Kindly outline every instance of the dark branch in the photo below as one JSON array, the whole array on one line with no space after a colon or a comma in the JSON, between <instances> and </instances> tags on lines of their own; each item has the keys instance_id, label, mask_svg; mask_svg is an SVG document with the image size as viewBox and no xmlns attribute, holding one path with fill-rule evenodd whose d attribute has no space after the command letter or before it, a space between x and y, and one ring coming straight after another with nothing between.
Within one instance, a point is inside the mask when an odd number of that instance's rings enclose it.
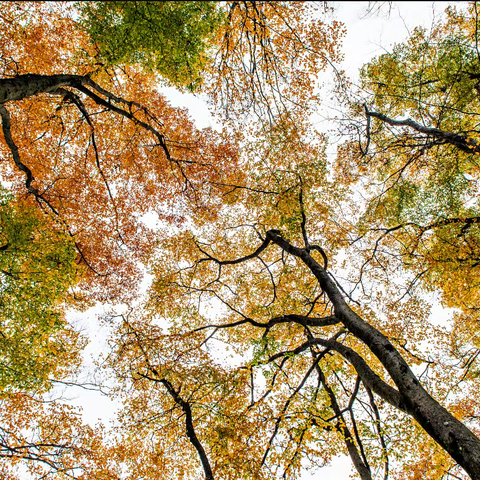
<instances>
[{"instance_id":1,"label":"dark branch","mask_svg":"<svg viewBox=\"0 0 480 480\"><path fill-rule=\"evenodd\" d=\"M410 127L419 132L455 146L460 150L467 153L480 153L480 146L476 140L465 135L448 132L436 128L424 126L409 118L405 120L394 120L381 113L370 111L365 106L367 117L374 117L392 126Z\"/></svg>"},{"instance_id":2,"label":"dark branch","mask_svg":"<svg viewBox=\"0 0 480 480\"><path fill-rule=\"evenodd\" d=\"M238 264L257 257L267 248L271 241L267 233L266 237L262 244L251 254L234 260L226 260L222 261L215 258L206 252L197 244L197 248L204 254L208 257L206 258L200 259L199 262L206 261L212 261L220 265L233 265Z\"/></svg>"},{"instance_id":3,"label":"dark branch","mask_svg":"<svg viewBox=\"0 0 480 480\"><path fill-rule=\"evenodd\" d=\"M250 318L246 318L238 321L227 324L212 324L195 329L194 331L199 331L211 328L229 328L245 324L249 324L259 328L263 328L268 330L275 325L285 323L293 322L304 326L319 327L331 326L340 323L339 319L334 316L335 315L320 318L291 314L279 317L275 317L266 322L258 322Z\"/></svg>"},{"instance_id":4,"label":"dark branch","mask_svg":"<svg viewBox=\"0 0 480 480\"><path fill-rule=\"evenodd\" d=\"M212 480L214 479L211 467L206 453L195 432L190 404L184 400L182 398L169 381L165 379L161 379L160 381L166 388L168 392L176 403L181 407L184 412L186 417L185 421L187 434L192 444L198 452L205 474L206 480Z\"/></svg>"},{"instance_id":5,"label":"dark branch","mask_svg":"<svg viewBox=\"0 0 480 480\"><path fill-rule=\"evenodd\" d=\"M325 347L338 353L350 363L355 368L363 383L382 398L393 406L407 413L408 413L403 399L400 393L381 379L370 367L360 355L352 349L334 340L340 334L336 334L333 338L327 340L318 338L313 338L308 340L293 350L286 352L280 352L270 357L267 362L271 362L284 356L292 356L301 354L314 345L319 345Z\"/></svg>"},{"instance_id":6,"label":"dark branch","mask_svg":"<svg viewBox=\"0 0 480 480\"><path fill-rule=\"evenodd\" d=\"M372 480L371 472L368 464L360 456L351 433L345 422L342 411L338 403L334 392L327 382L324 374L319 365L316 363L316 370L320 380L330 400L331 407L338 419L337 424L337 429L341 431L344 438L347 449L354 465L362 480Z\"/></svg>"}]
</instances>

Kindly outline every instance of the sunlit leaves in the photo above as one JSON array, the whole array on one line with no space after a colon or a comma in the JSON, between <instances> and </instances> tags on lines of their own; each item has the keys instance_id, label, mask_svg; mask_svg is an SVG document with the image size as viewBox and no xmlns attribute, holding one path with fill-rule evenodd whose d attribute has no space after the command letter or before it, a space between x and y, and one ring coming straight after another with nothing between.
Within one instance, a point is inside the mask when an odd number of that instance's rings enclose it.
<instances>
[{"instance_id":1,"label":"sunlit leaves","mask_svg":"<svg viewBox=\"0 0 480 480\"><path fill-rule=\"evenodd\" d=\"M36 80L25 73L48 75L69 72L75 81L7 102L14 148L4 128L2 177L11 182L12 199L25 197L25 173L32 172L34 189L28 190L41 208L34 211L7 202L0 253L5 320L5 357L20 374L4 378L2 388L44 386L49 375L61 374L69 343L62 336L62 353L52 338L63 329L62 302L69 288L77 299L135 303L143 268L154 277L145 304L104 319L114 330L102 365L116 377L115 394L124 403L110 451L73 417L56 410L52 421L60 430L53 443L83 444L93 470L85 469L85 479L118 474L100 458L112 459L130 478L198 478L206 456L217 478L250 479L296 478L306 461L321 466L339 452L348 451L358 466L388 473L388 458L396 458L399 479L408 461L417 465L414 475L422 471L420 449L404 454L413 438L433 454L439 451L402 411L408 411L405 377L414 391L432 400L419 384L472 424L476 406L464 400L456 382L477 377L475 325L478 226L475 117L476 103L471 19L454 13L428 37L418 29L410 41L364 68L364 86L373 92L366 106L352 105L358 119L369 122L359 149L352 144L340 149L335 173L326 152L327 138L314 130L309 114L320 106L317 88L321 71L337 58L342 26L326 20L325 9L308 2L104 2L81 4L90 38L79 28L72 5L63 16L57 6L40 4L3 4L1 10L7 26L3 44L3 74L23 83ZM201 73L206 77L202 86L220 118L229 118L222 133L196 129L185 111L174 108L158 93L156 72L178 87L195 86ZM442 288L446 305L463 309L454 335L428 324L429 304L417 296L416 285L421 282L431 290ZM374 107L391 116L410 115L417 123L406 126L374 116ZM462 364L465 376L459 380L457 367L433 348L451 349ZM452 466L444 453L425 475L433 476ZM83 468L79 449L64 471ZM37 410L23 425L32 430L44 414ZM401 375L385 359L387 348L402 366ZM61 46L61 62L47 39ZM33 359L46 369L32 373ZM80 346L71 335L72 353ZM75 353L65 363L75 367ZM414 378L403 359L417 371ZM342 257L349 271L338 268Z\"/></svg>"},{"instance_id":2,"label":"sunlit leaves","mask_svg":"<svg viewBox=\"0 0 480 480\"><path fill-rule=\"evenodd\" d=\"M1 417L0 436L0 470L5 479L19 480L30 474L32 478L44 478L50 480L67 477L109 479L118 478L120 471L113 455L114 451L103 441L104 429L100 427L94 428L83 423L81 416L73 407L61 402L45 402L42 398L22 393L0 395L0 413Z\"/></svg>"},{"instance_id":3,"label":"sunlit leaves","mask_svg":"<svg viewBox=\"0 0 480 480\"><path fill-rule=\"evenodd\" d=\"M206 80L206 91L212 95L216 105L230 117L268 119L275 122L277 117L299 107L304 110L314 107L320 99L317 92L319 72L340 58L338 46L344 33L343 25L336 21L328 21L329 8L319 3L298 1L292 2L227 2L227 19L217 39L215 60Z\"/></svg>"},{"instance_id":4,"label":"sunlit leaves","mask_svg":"<svg viewBox=\"0 0 480 480\"><path fill-rule=\"evenodd\" d=\"M75 29L74 34L62 36L61 42L69 42L69 72L83 75L90 60L89 71L111 97L103 104L71 88L70 93L57 90L7 105L12 121L12 135L22 161L34 173L35 185L58 214L60 223L68 226L87 269L88 295L107 302L134 296L141 276L138 265L154 245L151 229L144 223L144 214L153 214L162 221L177 223L184 220L192 207L198 216L215 214L217 200L211 186L212 180L217 182L235 168L237 155L235 138L227 134L218 134L210 130L198 131L184 110L172 108L157 90L154 76L135 67L129 68L112 76L94 65L92 58L75 54L86 42L86 35ZM65 28L72 28L72 19L58 15L57 5L21 4L18 16L14 7L3 3L2 8L13 27L8 30L4 46L11 53L11 44L19 44L15 58L18 74L30 71L49 74L64 73L63 65L51 58L54 53L50 44L39 42L35 46L39 63L48 62L48 68L32 67L29 53L30 29L26 33L29 41L24 41L20 23L28 20L31 30L48 29L50 15ZM2 165L2 177L13 183L16 191L24 192L24 176L9 162ZM107 107L114 97L125 114ZM2 144L2 153L11 160L11 153L7 145ZM154 132L167 141L163 148Z\"/></svg>"}]
</instances>

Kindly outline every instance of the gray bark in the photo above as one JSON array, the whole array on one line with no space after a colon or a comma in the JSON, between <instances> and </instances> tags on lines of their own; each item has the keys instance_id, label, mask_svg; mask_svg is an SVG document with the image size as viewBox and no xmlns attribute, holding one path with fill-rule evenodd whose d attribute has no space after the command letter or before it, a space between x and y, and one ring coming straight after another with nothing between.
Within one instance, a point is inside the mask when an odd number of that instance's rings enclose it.
<instances>
[{"instance_id":1,"label":"gray bark","mask_svg":"<svg viewBox=\"0 0 480 480\"><path fill-rule=\"evenodd\" d=\"M349 307L339 289L321 265L309 254L307 250L295 247L287 241L276 231L268 231L266 242L273 242L285 251L297 257L307 266L317 279L333 305L335 314L350 332L365 343L381 362L397 387L401 398L401 408L412 416L433 439L448 452L457 463L475 480L480 479L480 440L462 423L437 402L422 386L401 355L391 343L386 336L365 321Z\"/></svg>"},{"instance_id":2,"label":"gray bark","mask_svg":"<svg viewBox=\"0 0 480 480\"><path fill-rule=\"evenodd\" d=\"M480 147L475 139L470 138L466 135L453 133L441 130L437 128L424 126L409 118L405 120L394 120L381 113L370 111L365 106L366 112L368 118L373 117L378 119L392 126L409 127L420 133L433 137L445 143L448 143L455 146L460 150L467 153L477 153L480 151ZM368 123L367 130L367 146L365 150L365 154L368 148L369 138L369 132L370 128Z\"/></svg>"}]
</instances>

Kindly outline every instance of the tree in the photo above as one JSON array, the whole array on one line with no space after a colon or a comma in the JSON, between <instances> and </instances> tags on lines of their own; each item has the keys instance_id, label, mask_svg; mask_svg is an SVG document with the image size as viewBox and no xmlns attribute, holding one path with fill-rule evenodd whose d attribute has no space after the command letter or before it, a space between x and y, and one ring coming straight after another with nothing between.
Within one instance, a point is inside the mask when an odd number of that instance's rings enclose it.
<instances>
[{"instance_id":1,"label":"tree","mask_svg":"<svg viewBox=\"0 0 480 480\"><path fill-rule=\"evenodd\" d=\"M364 304L356 308L370 322L369 329L376 325L387 333L393 342L383 343L378 338L386 339L378 330L372 329L372 338L346 320L340 321L348 331L348 335L343 329L333 330L330 337L318 338L315 333L322 327L326 329L332 327L338 319L337 313L325 317L325 311L330 312L333 303L334 312L342 310L342 304L337 302L344 295L334 283L327 284L327 279L332 280L326 273L320 274L323 265L326 272L326 255L323 248L317 246L312 249L305 228L307 221L313 223L312 230L325 239L321 244L335 247L339 242L334 239L339 233L345 238L345 233L354 234L356 230L346 230L346 222L327 220L334 210L326 199L334 197L330 189L319 190L319 183L310 185L311 192L306 192L308 182L304 185L303 177L295 172L295 167L306 164L301 161L309 156L299 154L306 152L305 145L302 149L292 139L291 130L289 136L285 135L275 143L270 138L266 139L268 154L252 147L251 151L260 158L264 165L269 165L272 172L268 186L261 181L270 175L264 171L254 178L247 186L243 186L242 192L249 191L242 197L239 188L232 188L232 196L243 205L249 205L248 215L244 211L231 213L222 223L205 227L207 233L197 228L189 235L183 232L174 240L167 240L164 245L164 252L157 268L159 279L152 291L153 296L150 302L153 316L151 330L143 331L144 327L136 326L143 334L129 334L138 337L144 335L143 341L150 345L163 338L162 334L155 330L159 317L175 315L176 321L172 331L176 340L180 334L199 332L210 329L213 333L198 340L199 346L209 342L216 334L222 341L234 346L238 352L245 352L248 346L258 342L263 356L260 361L267 363L278 361L277 370L272 373L274 380L270 389L265 390L265 396L273 396L275 382L280 383L277 416L271 415L269 425L272 432L271 444L264 446L265 454L260 463L268 462L268 454L276 445L278 449L270 467L279 467L283 464L284 469L272 474L287 476L302 453L302 449L309 450L301 443L317 420L308 410L305 413L306 395L302 396L301 407L295 404L295 398L303 388L308 387L307 378L316 370L315 359L320 355L323 369L328 364L333 377L344 386L344 395L349 397L343 402L348 406L342 411L333 389L328 399L334 419L341 418L337 428L347 440L346 444L359 473L364 478L369 478L369 462L367 444L359 432L366 432L365 423L357 424L354 418L346 430L345 412L353 413L353 406L357 398L360 404L367 399L373 398L373 404L370 411L378 426L380 408L376 404L372 392L396 407L413 416L422 427L453 456L454 460L464 467L474 479L478 474L474 471L479 467L473 466L479 453L472 453L470 460L460 458L457 451L460 439L448 445L447 436L441 441L440 436L447 435L446 430L454 424L463 430L460 424L442 416L449 414L419 385L419 381L410 371L398 350L402 350L408 359L417 363L426 363L433 369L431 359L425 362L418 347L407 348L407 342L419 342L429 334L435 334L443 348L448 352L448 344L439 332L431 331L426 332L425 319L419 311L421 304L415 296L408 302L385 300L394 287L386 281L386 275L382 276L378 275L373 281L385 281L383 285L387 291L387 297L383 296L385 318L392 321L395 314L400 312L408 318L403 322L397 321L390 326ZM156 385L164 378L168 378L170 382L179 367L156 355L155 351L148 351L165 370L159 370L156 364L153 369L148 365L153 362L146 353L137 351L140 340L131 340L120 344L119 350L123 356L127 351L137 352L136 359L138 366L130 374L149 376L152 383ZM276 259L266 253L267 247L275 242L283 251L299 257L312 271L315 264L310 258L313 251L317 250L321 262L316 262L317 273L316 277L322 288L314 292L312 285L305 285L299 281L306 275L290 265L291 269L283 271L278 266L282 260L288 265L284 257L280 256ZM383 218L394 215L397 209L402 208L401 197L391 195L389 202L382 203L382 210L375 211L375 216L363 218L358 228L362 232L370 228L374 236L376 229L366 221L372 218L381 219L380 213L386 213ZM363 273L368 265L375 264L376 269L388 267L388 274L392 272L394 264L385 261L385 256L375 250L377 243L365 253L366 262L359 265L360 279L365 287L367 280ZM350 372L349 380L340 377L339 373L327 363L332 350L350 362L360 378L356 383ZM291 358L309 350L314 345L321 345L325 347L324 351L313 353L314 358L303 371L305 375L301 376L293 367L287 370ZM474 147L470 148L465 138L430 130L422 126L420 133L437 136L443 143L450 140L449 144L462 151L472 152ZM374 463L384 459L386 473L389 464L385 456L396 451L386 441L384 431L380 429L377 433L379 445ZM390 391L392 384L387 383L363 382L362 375L368 377L369 373L377 375L379 370L378 359L382 363L387 372L396 385L395 391ZM208 306L212 301L206 300L209 296L223 302L226 308L222 316L223 321L213 322L208 320ZM431 472L423 472L436 478L451 470L455 463L440 453ZM302 203L310 196L317 196L315 207L311 206L307 210L318 214L317 205L323 203L322 225L318 225L318 221L302 212ZM429 390L442 397L442 388L448 389L455 384L455 379L449 379L448 386L440 386L446 376L433 377L423 380ZM451 406L456 415L468 419L468 412L473 412L472 406L466 410L462 410L466 403L462 400L453 402ZM200 404L193 392L190 396L193 405L197 404L199 418L203 418L206 412L212 411L213 407L205 406L204 396ZM246 268L232 272L235 265L257 258L260 265L258 270ZM282 396L281 388L286 385L277 379L283 375L288 379L291 397ZM291 324L297 325L300 332L305 329L303 344L293 336ZM323 385L327 393L329 383L323 372L317 372L319 386ZM391 353L398 361L398 375L392 370L392 366L387 359ZM248 398L244 397L244 419L249 415L251 410ZM264 329L266 333L264 338L255 338L254 327ZM294 421L306 420L302 415L311 417L299 429L292 426ZM407 279L403 297L414 296ZM240 253L237 259L232 258L231 252L235 247L240 252L250 252L243 257ZM329 302L322 303L311 291L316 293L327 295ZM282 333L271 332L285 324L290 326L290 330ZM290 152L284 150L280 153L271 145L282 145L288 145ZM385 122L389 121L368 109L366 113L369 118L375 116ZM365 344L373 350L377 359L370 357L364 350ZM477 443L475 436L468 432L466 444ZM173 298L183 300L174 311L171 307ZM452 220L432 227L443 227L461 222ZM221 455L218 450L212 451L212 461L216 461ZM306 304L295 303L295 294L304 298ZM255 172L259 171L252 160L247 170ZM404 151L411 156L411 145L403 143ZM282 421L286 416L288 420L282 437ZM374 368L368 368L368 363L361 363L359 359L363 357L363 361L373 362ZM418 434L418 427L410 423L411 432ZM352 335L363 342L358 344L347 336ZM210 432L204 436L206 442L215 435ZM204 266L209 262L217 268L210 270ZM188 388L189 382L185 380L179 384L184 388ZM229 329L245 330L237 333L226 333ZM131 357L126 355L125 365L131 365ZM302 248L295 246L292 237L302 244ZM181 240L183 244L182 253L177 253ZM297 158L288 163L289 153ZM376 428L372 428L365 436L370 437ZM363 152L359 151L356 158L352 153L351 158L358 159ZM252 361L255 365L260 360L257 355ZM307 312L301 315L298 311L301 307ZM368 140L373 143L374 136L372 132ZM296 452L293 457L287 457L290 451ZM387 391L380 391L380 385L384 385ZM271 184L282 187L275 191ZM347 368L342 365L340 370L343 374ZM430 410L429 414L422 418L423 412ZM269 153L275 162L268 162ZM345 156L339 157L341 161L350 159ZM323 313L315 316L316 308ZM401 403L395 403L394 397L398 394L397 399ZM404 419L404 430L409 421ZM426 402L422 408L421 396ZM438 360L438 367L442 368L443 364ZM295 439L294 433L302 432ZM275 201L269 201L268 197L274 197ZM169 249L175 246L175 254ZM341 335L347 335L346 343ZM408 326L415 320L417 325ZM358 314L350 310L353 317ZM348 184L348 177L342 181ZM197 379L193 384L199 387ZM416 399L410 396L414 391ZM271 230L280 226L281 230ZM280 297L280 292L284 292L284 297ZM367 383L366 387L361 387L362 383ZM249 458L255 458L253 454L249 454ZM423 468L419 460L418 468ZM319 328L312 333L314 326ZM277 445L274 441L280 436ZM450 236L457 235L454 230ZM412 381L408 387L405 382ZM429 444L426 439L422 445ZM379 173L385 175L385 169ZM338 350L333 349L332 344L336 346ZM410 406L405 408L402 402ZM265 421L265 412L261 417ZM466 223L475 224L474 220ZM360 351L361 357L355 356ZM337 177L338 183L343 179ZM258 243L255 249L255 238ZM258 397L263 398L261 391ZM249 380L251 386L255 382ZM379 380L376 375L371 377ZM169 305L168 311L164 305ZM337 342L339 337L343 342ZM389 392L394 394L389 398ZM194 239L200 237L202 241ZM116 356L114 362L119 361ZM315 396L315 403L319 402ZM427 402L431 407L426 407ZM435 428L439 436L434 432Z\"/></svg>"},{"instance_id":2,"label":"tree","mask_svg":"<svg viewBox=\"0 0 480 480\"><path fill-rule=\"evenodd\" d=\"M47 399L35 397L78 366L83 343L77 332L65 323L61 302L68 288L80 281L70 297L77 306L83 307L96 300L127 300L135 296L140 276L139 259L146 257L154 240L141 217L152 210L148 197L155 205L157 217L166 222L181 222L191 205L198 215L215 213L214 200L209 209L205 190L220 170L219 157L226 161L225 168L233 167L236 155L234 142L229 141L230 136L207 131L198 132L184 112L171 108L155 90L153 77L133 70L118 72L104 83L127 89L135 100L149 99L145 104L123 100L92 80L95 68L81 52L92 47L68 15L72 5L13 3L0 6L4 34L0 42L3 77L0 81L0 113L2 120L2 161L2 180L10 182L14 206L2 209L5 216L2 264L5 268L5 306L2 311L5 340L2 344L2 400L6 407L1 419L2 437L2 466L12 475L10 466L25 462L31 465L33 474L40 476L77 475L80 470L103 471L102 463L108 457L97 433L90 435L88 426L82 425L77 415L62 415L66 408L60 401L53 402L49 414L42 406ZM149 103L168 117L163 124L147 108ZM174 144L165 139L171 122L176 123ZM27 388L35 390L31 393L40 408L25 403ZM96 86L88 95L81 91L87 84ZM91 478L107 477L107 473L90 473ZM11 424L15 417L19 423L14 429ZM7 273L20 277L11 280ZM29 266L43 271L28 270Z\"/></svg>"},{"instance_id":3,"label":"tree","mask_svg":"<svg viewBox=\"0 0 480 480\"><path fill-rule=\"evenodd\" d=\"M366 304L367 295L356 300L355 309L333 274L335 239L341 233L337 222L330 219L343 192L334 193L334 186L318 175L320 163L307 165L302 158L325 160L309 131L293 128L289 129L281 129L265 143L265 151L251 147L267 166L269 157L275 162L270 174L252 178L248 188L231 192L235 200L249 209L229 209L219 222L196 226L194 232L181 232L163 243L155 271L156 278L148 304L151 317L149 326L144 315L126 330L125 323L120 323L119 352L111 362L123 371L122 378L131 377L134 388L152 391L164 378L185 394L198 418L197 423L207 446L214 437L213 420L202 421L217 412L215 405L219 403L229 412L229 401L234 402L233 412L241 411L242 425L253 422L256 426L244 433L237 429L236 436L222 447L210 448L210 463L221 466L235 445L250 445L249 458L255 460L238 472L238 478L273 478L294 476L305 456L315 454L321 464L333 453L327 448L317 451L323 432L338 438L331 441L337 447L341 438L361 478L371 478L375 469L382 465L388 474L390 457L400 457L406 447L397 436L419 434L414 420L475 479L479 440L472 432L436 401L429 391L441 395L434 375L421 383L400 352L403 338L413 343L436 331L422 324L421 304L414 299L407 305L384 306L390 316L385 319ZM215 340L227 345L240 356L240 366L229 370L229 375L237 374L225 390L229 392L243 380L244 393L219 401L201 391L213 382L184 377L183 368L189 368L193 340L200 351ZM169 318L172 347L155 348L170 339L159 329L163 318ZM262 428L264 442L249 441L249 434ZM414 351L404 350L406 357L419 363L417 346ZM177 351L180 336L190 339L183 350ZM397 313L405 316L389 325L388 321ZM233 414L221 412L219 418L231 419ZM220 301L223 308L215 313L212 307ZM141 416L134 418L144 426L148 420ZM401 412L401 421L396 423L394 410ZM453 464L447 459L442 468L447 471ZM266 385L258 379L260 372L267 377ZM315 232L315 242L310 240L309 231ZM226 475L220 468L216 474L221 478ZM171 352L175 361L170 360L164 352ZM323 245L332 245L332 255ZM154 384L146 387L145 378ZM402 328L403 337L395 337ZM272 223L282 228L272 230Z\"/></svg>"},{"instance_id":4,"label":"tree","mask_svg":"<svg viewBox=\"0 0 480 480\"><path fill-rule=\"evenodd\" d=\"M134 298L140 276L138 261L146 262L156 245L153 234L142 221L142 216L153 211L164 221L177 225L189 217L211 219L224 211L224 193L239 187L245 174L238 167L237 135L208 131L198 132L185 113L169 106L157 91L155 77L133 65L113 70L97 64L93 46L73 21L74 13L72 4L4 3L1 9L2 22L5 27L0 46L3 76L0 80L0 111L3 132L2 153L10 161L1 165L3 178L12 183L12 192L18 199L27 195L71 241L77 252L77 263L84 274L75 292L78 302L129 300ZM57 451L74 450L73 441L47 444L55 451L35 452L44 440L30 441L14 433L15 442L5 441L5 457L25 458L41 462ZM244 12L241 27L246 36L262 22L262 35L255 38L255 46L265 41L267 17L262 14L250 25L249 20L250 4L246 3ZM327 30L319 37L324 40L325 56L336 42L335 29ZM175 386L171 385L171 397L188 412L187 405ZM28 420L33 429L43 421L40 414L32 409ZM314 85L311 81L305 85L296 85L299 98L310 93ZM55 471L71 471L75 466L64 467L59 463L49 464L53 470L44 475L55 475ZM285 48L294 55L299 46L291 38ZM245 71L234 74L236 82L245 83ZM270 50L263 47L257 57L260 62ZM273 64L267 62L266 66L254 66L261 74ZM243 50L241 34L235 45ZM229 35L237 35L235 29L229 29ZM284 86L290 80L279 78ZM92 447L84 444L80 452ZM12 413L18 403L12 401ZM65 422L61 428L70 429Z\"/></svg>"},{"instance_id":5,"label":"tree","mask_svg":"<svg viewBox=\"0 0 480 480\"><path fill-rule=\"evenodd\" d=\"M9 50L12 43L16 45L15 73L8 71L0 86L1 115L4 138L3 154L14 161L15 171L6 166L4 177L15 183L17 192L27 190L44 210L52 214L74 239L81 262L89 267L81 286L94 299L111 301L134 296L141 275L137 263L147 256L152 244L151 231L142 220L143 215L153 211L164 222L182 222L191 206L198 215L203 211L213 215L215 209L211 182L234 170L237 155L234 137L227 134L217 134L209 130L197 131L185 113L169 106L155 89L154 79L151 75L133 71L117 72L114 77L106 77L103 87L92 79L94 68L84 63L84 57L72 57L73 51L89 48L87 40L67 16L59 17L57 9L44 5L4 5L5 24L9 26L3 46ZM70 71L65 70L65 60L58 61L55 41L68 27L74 30L65 49L69 51ZM32 66L32 51L38 64ZM16 172L22 172L25 178L22 182ZM28 22L28 30L21 26L20 22ZM122 93L136 100L124 100Z\"/></svg>"},{"instance_id":6,"label":"tree","mask_svg":"<svg viewBox=\"0 0 480 480\"><path fill-rule=\"evenodd\" d=\"M177 86L200 90L208 94L220 114L230 117L263 117L267 114L272 122L278 112L284 113L296 107L313 108L320 98L313 92L317 81L317 73L340 58L338 43L345 31L338 21L327 23L320 11L319 2L261 2L255 1L203 2L78 2L83 18L82 25L99 49L99 59L111 66L125 64L139 64L158 73L163 78ZM323 5L323 14L331 10Z\"/></svg>"},{"instance_id":7,"label":"tree","mask_svg":"<svg viewBox=\"0 0 480 480\"><path fill-rule=\"evenodd\" d=\"M478 101L476 73L478 69L477 18L477 3L472 3L466 11L447 10L445 19L439 20L431 31L416 29L406 42L395 46L392 52L378 57L363 68L361 86L363 93L352 99L351 104L357 123L350 126L361 134L361 141L355 145L351 143L343 147L338 164L339 178L345 178L362 188L370 203L350 237L363 261L356 280L385 276L380 272L397 268L406 268L405 296L414 289L440 292L443 305L457 309L444 353L451 358L442 362L448 372L454 389L461 385L472 397L476 397L477 357L477 250L478 246L477 215L477 121ZM475 407L465 399L451 405L467 422L475 416Z\"/></svg>"},{"instance_id":8,"label":"tree","mask_svg":"<svg viewBox=\"0 0 480 480\"><path fill-rule=\"evenodd\" d=\"M361 478L370 479L378 469L407 477L403 455L408 451L420 470L421 460L409 446L413 437L441 459L427 475L434 479L448 471L477 478L480 474L480 447L475 420L467 417L477 403L455 387L456 378L443 368L445 358L424 358L421 343L429 335L444 353L449 337L425 322L427 309L409 282L395 283L409 273L374 247L360 256L354 248L344 252L350 238L363 231L374 232L381 210L362 216L349 189L356 178L351 175L330 175L331 163L325 154L326 138L315 131L309 119L319 67L325 66L336 52L341 26L323 24L307 2L233 2L227 5L226 21L215 40L217 52L205 86L234 133L240 129L234 121L253 112L259 118L246 134L198 132L184 113L171 108L156 90L155 76L134 65L104 68L96 63L95 49L68 13L46 4L1 4L6 31L2 41L5 77L0 80L0 96L6 178L14 182L13 193L30 197L72 238L86 277L80 285L88 299L131 299L139 279L137 262L141 259L155 278L144 306L129 314L110 318L116 327L106 365L116 373L124 403L116 445L110 449L84 435L69 466L52 469L72 471L91 450L93 471L106 477L117 474L100 461L110 457L130 477L198 477L201 470L206 478L295 478L306 460L321 466L339 451L348 452ZM470 141L440 129L423 131L467 154ZM349 292L339 274L342 254L360 281ZM141 223L141 216L153 210L171 225L153 232ZM402 206L398 194L382 204L387 218ZM367 104L365 115L394 125L393 110L375 115ZM351 143L343 147L340 163L359 160ZM452 389L457 396L450 404L444 390ZM421 364L428 366L426 374L414 374ZM225 354L234 354L234 364L226 365ZM43 416L29 417L32 426Z\"/></svg>"},{"instance_id":9,"label":"tree","mask_svg":"<svg viewBox=\"0 0 480 480\"><path fill-rule=\"evenodd\" d=\"M353 168L358 177L368 174L372 180L370 185L377 195L372 201L363 221L365 232L374 221L384 237L399 234L398 240L404 244L405 259L421 256L421 264L428 267L423 278L435 288L451 288L450 276L462 277L475 266L475 238L477 206L473 199L476 195L476 147L478 98L475 73L477 69L475 4L471 4L469 13L447 10L448 19L436 25L430 34L418 28L406 43L397 45L392 52L381 56L364 67L362 88L367 90L369 97L361 108L367 135ZM372 182L377 182L381 187L373 187Z\"/></svg>"},{"instance_id":10,"label":"tree","mask_svg":"<svg viewBox=\"0 0 480 480\"><path fill-rule=\"evenodd\" d=\"M392 53L382 55L363 68L363 87L371 94L362 108L366 137L360 147L364 152L357 155L352 169L365 185L365 174L376 182L369 206L362 219L359 234L370 239L364 267L383 251L396 256L414 275L414 283L421 283L426 289L442 291L442 304L457 309L451 351L464 367L463 377L476 376L477 329L478 203L476 199L478 186L477 147L478 124L477 120L478 98L477 5L473 2L465 13L447 9L447 18L437 24L431 33L417 29L406 43L397 45ZM346 151L341 160L349 164L353 157Z\"/></svg>"}]
</instances>

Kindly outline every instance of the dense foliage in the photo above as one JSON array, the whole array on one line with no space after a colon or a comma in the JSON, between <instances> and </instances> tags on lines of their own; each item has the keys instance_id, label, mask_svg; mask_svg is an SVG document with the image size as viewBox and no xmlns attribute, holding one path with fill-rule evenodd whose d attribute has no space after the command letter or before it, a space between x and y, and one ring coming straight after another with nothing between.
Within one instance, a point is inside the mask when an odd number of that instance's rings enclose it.
<instances>
[{"instance_id":1,"label":"dense foliage","mask_svg":"<svg viewBox=\"0 0 480 480\"><path fill-rule=\"evenodd\" d=\"M148 69L158 72L163 78L180 87L189 86L192 90L201 80L201 74L206 65L213 41L224 20L224 13L219 3L208 1L115 1L111 2L81 2L77 5L84 17L84 25L99 50L99 60L111 66L128 63L139 64Z\"/></svg>"},{"instance_id":2,"label":"dense foliage","mask_svg":"<svg viewBox=\"0 0 480 480\"><path fill-rule=\"evenodd\" d=\"M478 32L476 3L462 10L449 9L430 31L418 29L403 43L364 66L358 87L337 70L343 26L332 19L330 8L318 2L191 2L0 2L0 113L2 125L0 174L6 190L0 202L0 464L7 478L21 478L21 468L28 468L33 478L170 479L298 479L306 467L321 467L340 454L348 454L359 478L438 479L480 477L478 278L479 257L478 166ZM99 389L120 403L116 419L108 428L87 426L71 406L53 397L52 385L74 384L83 341L64 316L66 307L85 308L97 301L112 305L112 313L101 320L111 333L99 363L101 374L82 386ZM319 79L328 69L334 70L347 135L334 158L327 154L328 138L317 131L311 115L322 111ZM199 90L208 100L224 130L197 129L186 111L172 107L159 92L158 81ZM437 299L456 310L453 326L443 325L428 314ZM144 272L153 278L146 294L140 295Z\"/></svg>"},{"instance_id":3,"label":"dense foliage","mask_svg":"<svg viewBox=\"0 0 480 480\"><path fill-rule=\"evenodd\" d=\"M76 254L73 243L63 231L54 228L44 219L38 217L38 213L33 207L22 202L15 204L11 197L2 192L0 204L0 236L2 244L0 248L0 302L1 306L0 319L0 390L41 388L52 376L61 376L60 369L65 368L70 369L75 363L74 352L80 345L77 339L78 335L67 327L64 316L64 306L70 290L76 283L79 272L74 262Z\"/></svg>"}]
</instances>

